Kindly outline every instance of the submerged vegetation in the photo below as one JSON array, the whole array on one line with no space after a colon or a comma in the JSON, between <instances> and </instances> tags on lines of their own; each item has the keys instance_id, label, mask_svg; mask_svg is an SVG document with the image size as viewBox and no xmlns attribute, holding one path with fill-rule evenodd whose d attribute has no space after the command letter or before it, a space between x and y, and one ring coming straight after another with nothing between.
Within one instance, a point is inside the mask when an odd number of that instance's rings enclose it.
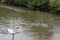
<instances>
[{"instance_id":1,"label":"submerged vegetation","mask_svg":"<svg viewBox=\"0 0 60 40\"><path fill-rule=\"evenodd\" d=\"M27 7L28 9L37 10L43 11L52 12L59 13L60 11L60 0L0 0L0 3L4 3L5 4L18 6Z\"/></svg>"}]
</instances>

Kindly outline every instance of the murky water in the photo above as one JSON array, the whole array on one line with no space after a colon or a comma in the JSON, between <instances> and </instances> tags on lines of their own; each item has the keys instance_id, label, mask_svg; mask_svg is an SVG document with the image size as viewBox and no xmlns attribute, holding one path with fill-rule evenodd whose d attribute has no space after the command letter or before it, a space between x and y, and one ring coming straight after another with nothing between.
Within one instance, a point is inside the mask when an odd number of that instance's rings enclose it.
<instances>
[{"instance_id":1,"label":"murky water","mask_svg":"<svg viewBox=\"0 0 60 40\"><path fill-rule=\"evenodd\" d=\"M60 40L60 16L53 14L45 13L45 12L31 11L27 10L26 12L26 10L23 12L17 12L15 11L10 9L9 11L9 9L0 7L0 40L12 40L13 38L13 34L9 33L8 30L8 29L12 29L16 32L14 36L14 40Z\"/></svg>"}]
</instances>

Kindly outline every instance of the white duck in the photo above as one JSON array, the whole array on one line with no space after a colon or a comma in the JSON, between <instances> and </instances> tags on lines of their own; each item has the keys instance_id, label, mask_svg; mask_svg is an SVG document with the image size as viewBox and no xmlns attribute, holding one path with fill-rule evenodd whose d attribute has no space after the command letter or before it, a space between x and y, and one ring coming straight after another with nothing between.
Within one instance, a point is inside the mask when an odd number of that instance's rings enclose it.
<instances>
[{"instance_id":1,"label":"white duck","mask_svg":"<svg viewBox=\"0 0 60 40\"><path fill-rule=\"evenodd\" d=\"M8 29L8 31L9 33L14 34L16 32L12 29Z\"/></svg>"}]
</instances>

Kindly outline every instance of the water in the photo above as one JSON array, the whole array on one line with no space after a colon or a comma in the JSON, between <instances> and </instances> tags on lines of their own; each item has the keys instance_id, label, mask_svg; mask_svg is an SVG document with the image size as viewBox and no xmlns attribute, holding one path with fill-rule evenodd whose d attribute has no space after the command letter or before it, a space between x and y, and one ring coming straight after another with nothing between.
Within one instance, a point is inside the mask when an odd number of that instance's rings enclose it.
<instances>
[{"instance_id":1,"label":"water","mask_svg":"<svg viewBox=\"0 0 60 40\"><path fill-rule=\"evenodd\" d=\"M10 28L10 29L13 29L16 32L14 36L14 40L60 40L60 16L54 14L50 14L45 12L39 12L39 11L24 10L26 11L22 10L22 12L19 11L18 13L16 10L14 11L12 8L11 9L8 9L9 7L8 8L2 8L2 7L0 7L0 40L12 40L13 37L12 37L13 35L8 32L8 30ZM17 10L18 10L18 9ZM21 10L21 9L20 10Z\"/></svg>"}]
</instances>

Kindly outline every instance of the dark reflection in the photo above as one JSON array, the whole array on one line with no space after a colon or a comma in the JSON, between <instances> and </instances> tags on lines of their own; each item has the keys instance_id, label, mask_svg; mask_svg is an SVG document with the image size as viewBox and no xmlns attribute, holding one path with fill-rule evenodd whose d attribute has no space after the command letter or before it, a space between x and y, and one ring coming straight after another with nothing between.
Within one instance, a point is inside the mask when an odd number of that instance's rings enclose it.
<instances>
[{"instance_id":1,"label":"dark reflection","mask_svg":"<svg viewBox=\"0 0 60 40\"><path fill-rule=\"evenodd\" d=\"M53 31L49 31L52 30L52 29L47 28L43 27L39 27L33 26L35 27L31 27L31 29L29 31L33 33L33 36L38 36L38 40L39 38L41 40L41 37L43 39L47 39L51 38L52 34L53 36Z\"/></svg>"}]
</instances>

